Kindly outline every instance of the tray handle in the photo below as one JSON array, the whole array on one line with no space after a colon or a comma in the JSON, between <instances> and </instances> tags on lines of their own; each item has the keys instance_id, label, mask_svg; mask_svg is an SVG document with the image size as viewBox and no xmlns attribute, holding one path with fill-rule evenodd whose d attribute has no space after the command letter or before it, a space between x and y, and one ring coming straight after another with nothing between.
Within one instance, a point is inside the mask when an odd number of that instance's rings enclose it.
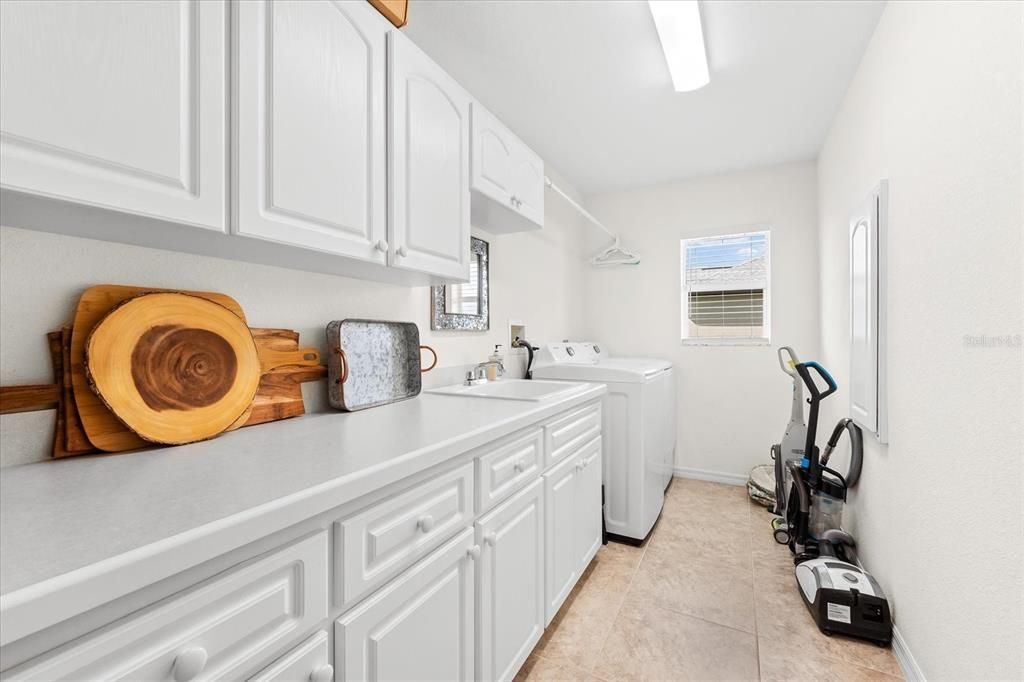
<instances>
[{"instance_id":1,"label":"tray handle","mask_svg":"<svg viewBox=\"0 0 1024 682\"><path fill-rule=\"evenodd\" d=\"M336 379L336 383L343 384L346 382L349 375L349 368L346 355L343 349L339 347L334 349L339 356L339 360L341 364L341 375Z\"/></svg>"},{"instance_id":2,"label":"tray handle","mask_svg":"<svg viewBox=\"0 0 1024 682\"><path fill-rule=\"evenodd\" d=\"M425 368L421 368L421 373L425 373L430 371L435 368L438 360L438 356L436 351L432 347L428 345L421 345L419 350L428 350L432 354L433 358L430 366Z\"/></svg>"}]
</instances>

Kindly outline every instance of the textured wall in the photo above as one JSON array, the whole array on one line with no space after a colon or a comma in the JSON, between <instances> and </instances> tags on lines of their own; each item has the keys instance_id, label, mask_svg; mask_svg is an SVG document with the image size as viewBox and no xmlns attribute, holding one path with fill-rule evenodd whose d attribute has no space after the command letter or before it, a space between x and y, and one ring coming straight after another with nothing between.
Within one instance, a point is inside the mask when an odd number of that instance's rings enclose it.
<instances>
[{"instance_id":1,"label":"textured wall","mask_svg":"<svg viewBox=\"0 0 1024 682\"><path fill-rule=\"evenodd\" d=\"M864 471L846 520L861 544L862 558L892 598L898 627L927 679L1021 679L1024 626L1022 622L1022 476L1024 408L1021 346L970 346L966 336L1023 334L1022 247L1022 95L1024 36L1021 3L901 3L888 4L819 158L822 356L842 386L847 382L849 364L847 271L849 216L880 178L889 178L889 445L867 439ZM829 424L849 409L843 393L826 405Z\"/></svg>"},{"instance_id":2,"label":"textured wall","mask_svg":"<svg viewBox=\"0 0 1024 682\"><path fill-rule=\"evenodd\" d=\"M535 343L579 335L582 329L585 256L580 219L559 197L547 192L544 230L496 237L474 229L474 234L490 242L491 328L489 332L431 332L429 287L408 288L339 277L4 227L0 231L0 384L10 385L53 381L44 335L71 319L78 295L89 285L107 283L218 291L234 296L241 304L251 325L292 328L300 332L302 343L324 347L326 322L351 316L414 321L419 325L422 341L438 349L440 370L426 375L425 384L457 382L464 366L485 360L496 344L502 344L511 370L522 363L507 350L508 318L523 319ZM0 416L0 465L8 466L49 458L53 420L53 411ZM327 409L323 382L304 385L308 410ZM562 188L573 189L554 176Z\"/></svg>"},{"instance_id":3,"label":"textured wall","mask_svg":"<svg viewBox=\"0 0 1024 682\"><path fill-rule=\"evenodd\" d=\"M623 245L641 256L640 266L587 271L587 333L617 355L646 355L670 359L678 368L678 434L676 466L744 478L755 464L768 462L769 446L781 439L789 414L791 381L780 371L775 354L778 345L791 345L805 358L816 357L819 333L817 287L815 163L805 162L588 197L586 206L608 226L621 232ZM740 232L762 226L770 227L772 346L685 346L681 345L680 239Z\"/></svg>"}]
</instances>

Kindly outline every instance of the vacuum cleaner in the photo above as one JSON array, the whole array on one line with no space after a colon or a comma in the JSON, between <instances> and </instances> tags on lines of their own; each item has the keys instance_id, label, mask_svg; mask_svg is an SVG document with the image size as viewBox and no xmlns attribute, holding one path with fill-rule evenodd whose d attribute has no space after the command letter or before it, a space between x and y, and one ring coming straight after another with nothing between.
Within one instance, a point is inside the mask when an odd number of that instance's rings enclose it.
<instances>
[{"instance_id":1,"label":"vacuum cleaner","mask_svg":"<svg viewBox=\"0 0 1024 682\"><path fill-rule=\"evenodd\" d=\"M787 374L792 370L807 390L809 409L807 423L803 424L802 404L796 411L797 400L802 403L802 393L794 381L794 411L786 434L805 426L803 447L798 448L791 437L772 449L776 464L778 492L776 507L785 521L773 520L773 531L777 542L783 534L794 557L796 578L801 596L820 630L829 635L835 633L871 640L886 646L892 639L892 617L884 592L872 576L857 565L854 539L841 528L842 513L848 490L859 481L863 458L863 444L861 429L849 418L837 422L823 452L816 445L816 434L821 401L838 391L838 386L828 371L817 362L798 362L791 348L785 347L789 356L788 369L779 351L780 362ZM844 432L849 435L851 450L850 464L844 475L827 465ZM787 495L782 494L779 481L790 487Z\"/></svg>"},{"instance_id":2,"label":"vacuum cleaner","mask_svg":"<svg viewBox=\"0 0 1024 682\"><path fill-rule=\"evenodd\" d=\"M802 461L807 437L807 428L804 421L803 404L803 381L796 369L799 360L792 347L784 346L778 349L778 359L783 372L790 376L793 382L791 406L791 415L781 443L773 445L771 449L771 456L774 463L774 503L770 510L776 517L772 522L774 539L781 544L788 544L790 539L789 528L787 524L786 502L791 483L786 463Z\"/></svg>"}]
</instances>

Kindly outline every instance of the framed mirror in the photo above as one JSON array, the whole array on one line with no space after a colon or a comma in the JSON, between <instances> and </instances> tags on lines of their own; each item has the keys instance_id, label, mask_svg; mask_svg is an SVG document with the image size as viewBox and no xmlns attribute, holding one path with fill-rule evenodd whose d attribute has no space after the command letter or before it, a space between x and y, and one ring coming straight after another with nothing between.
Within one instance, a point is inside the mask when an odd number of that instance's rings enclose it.
<instances>
[{"instance_id":1,"label":"framed mirror","mask_svg":"<svg viewBox=\"0 0 1024 682\"><path fill-rule=\"evenodd\" d=\"M489 327L489 307L488 303L489 275L489 243L472 236L470 252L470 280L466 283L456 283L431 287L431 326L432 330L487 331Z\"/></svg>"}]
</instances>

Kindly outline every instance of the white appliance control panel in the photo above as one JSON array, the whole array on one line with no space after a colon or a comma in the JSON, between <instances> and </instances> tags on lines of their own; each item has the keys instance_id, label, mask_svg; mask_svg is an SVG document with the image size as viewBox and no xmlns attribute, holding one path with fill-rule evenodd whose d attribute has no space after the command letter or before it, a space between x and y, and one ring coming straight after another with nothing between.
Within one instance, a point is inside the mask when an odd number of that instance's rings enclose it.
<instances>
[{"instance_id":1,"label":"white appliance control panel","mask_svg":"<svg viewBox=\"0 0 1024 682\"><path fill-rule=\"evenodd\" d=\"M608 356L599 344L591 342L566 342L549 343L543 344L537 353L534 366L558 364L596 364Z\"/></svg>"}]
</instances>

